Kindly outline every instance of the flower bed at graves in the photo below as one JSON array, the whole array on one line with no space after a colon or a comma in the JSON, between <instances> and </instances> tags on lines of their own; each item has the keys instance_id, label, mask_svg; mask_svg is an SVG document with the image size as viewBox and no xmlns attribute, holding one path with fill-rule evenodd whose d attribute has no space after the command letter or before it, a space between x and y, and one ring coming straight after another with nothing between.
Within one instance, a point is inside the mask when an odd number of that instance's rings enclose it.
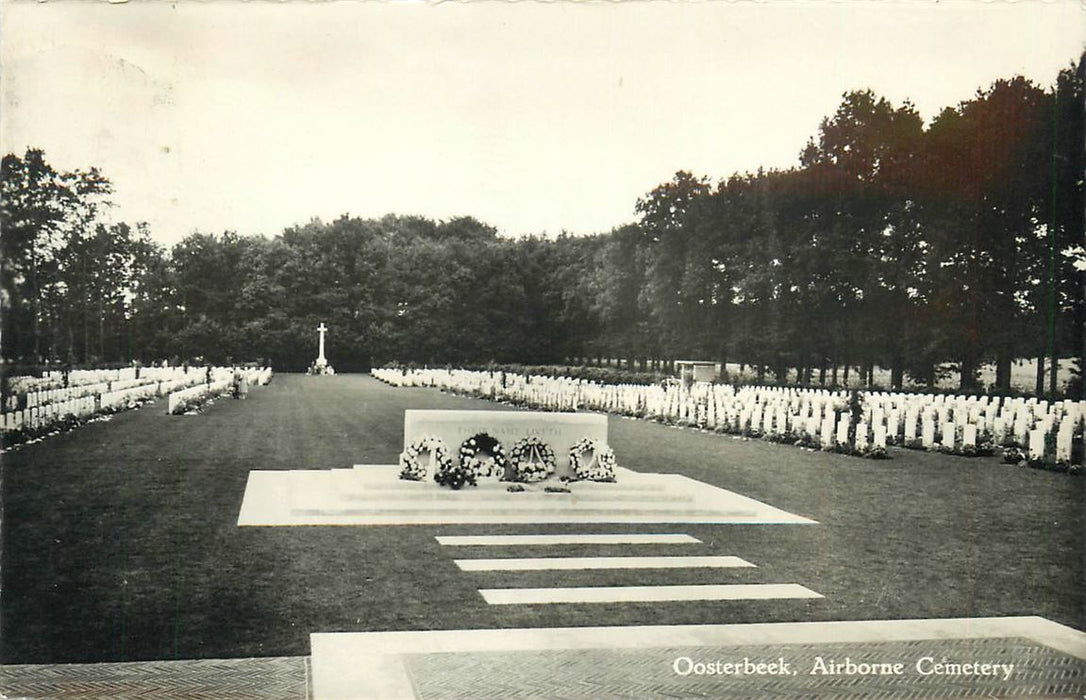
<instances>
[{"instance_id":1,"label":"flower bed at graves","mask_svg":"<svg viewBox=\"0 0 1086 700\"><path fill-rule=\"evenodd\" d=\"M252 385L265 385L271 380L271 368L255 368L235 369L225 368L214 368L209 375L211 381L168 393L167 414L177 415L195 412L203 406L221 395L234 390L236 381L242 379Z\"/></svg>"},{"instance_id":2,"label":"flower bed at graves","mask_svg":"<svg viewBox=\"0 0 1086 700\"><path fill-rule=\"evenodd\" d=\"M994 455L998 450L1025 449L1025 464L1077 474L1083 462L1083 430L1086 425L1086 402L1063 401L1051 403L1023 398L889 392L838 391L698 383L688 387L676 382L652 385L630 384L606 384L572 377L527 375L491 370L379 368L372 375L390 385L425 387L542 410L561 411L599 411L671 424L874 459L889 459L888 447L895 446L941 452L965 457Z\"/></svg>"},{"instance_id":3,"label":"flower bed at graves","mask_svg":"<svg viewBox=\"0 0 1086 700\"><path fill-rule=\"evenodd\" d=\"M203 406L219 396L231 390L233 382L229 379L220 379L208 384L202 384L170 393L168 397L168 404L167 413L171 415L179 415L196 412Z\"/></svg>"}]
</instances>

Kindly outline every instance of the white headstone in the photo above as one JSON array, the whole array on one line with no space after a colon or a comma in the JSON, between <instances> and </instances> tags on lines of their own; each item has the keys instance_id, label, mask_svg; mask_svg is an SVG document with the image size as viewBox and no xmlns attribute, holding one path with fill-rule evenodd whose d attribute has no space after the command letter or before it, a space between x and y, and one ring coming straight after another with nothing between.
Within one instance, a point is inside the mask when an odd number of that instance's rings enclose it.
<instances>
[{"instance_id":1,"label":"white headstone","mask_svg":"<svg viewBox=\"0 0 1086 700\"><path fill-rule=\"evenodd\" d=\"M885 448L887 444L887 431L884 426L877 424L874 427L874 446L877 447Z\"/></svg>"},{"instance_id":2,"label":"white headstone","mask_svg":"<svg viewBox=\"0 0 1086 700\"><path fill-rule=\"evenodd\" d=\"M1025 444L1028 439L1030 426L1026 419L1024 414L1018 413L1016 419L1014 426L1014 435L1015 439L1018 444Z\"/></svg>"},{"instance_id":3,"label":"white headstone","mask_svg":"<svg viewBox=\"0 0 1086 700\"><path fill-rule=\"evenodd\" d=\"M1040 429L1036 429L1029 432L1029 457L1032 459L1044 459L1045 439L1046 434L1044 430Z\"/></svg>"},{"instance_id":4,"label":"white headstone","mask_svg":"<svg viewBox=\"0 0 1086 700\"><path fill-rule=\"evenodd\" d=\"M968 424L963 427L963 436L962 441L963 447L976 447L977 427L971 424Z\"/></svg>"},{"instance_id":5,"label":"white headstone","mask_svg":"<svg viewBox=\"0 0 1086 700\"><path fill-rule=\"evenodd\" d=\"M954 449L956 441L956 424L949 422L942 425L942 433L941 442L942 446L948 449Z\"/></svg>"},{"instance_id":6,"label":"white headstone","mask_svg":"<svg viewBox=\"0 0 1086 700\"><path fill-rule=\"evenodd\" d=\"M868 430L868 425L866 422L860 421L857 426L855 436L855 445L856 449L861 450L866 449L868 442L867 436Z\"/></svg>"},{"instance_id":7,"label":"white headstone","mask_svg":"<svg viewBox=\"0 0 1086 700\"><path fill-rule=\"evenodd\" d=\"M1061 429L1057 432L1056 445L1056 453L1055 457L1057 461L1069 462L1071 458L1073 433L1070 422L1064 424L1067 428L1061 425Z\"/></svg>"},{"instance_id":8,"label":"white headstone","mask_svg":"<svg viewBox=\"0 0 1086 700\"><path fill-rule=\"evenodd\" d=\"M910 410L906 412L904 426L904 440L909 441L916 439L917 415L915 411Z\"/></svg>"},{"instance_id":9,"label":"white headstone","mask_svg":"<svg viewBox=\"0 0 1086 700\"><path fill-rule=\"evenodd\" d=\"M929 417L925 416L922 422L921 441L924 448L930 448L934 446L935 430L935 425L933 420Z\"/></svg>"},{"instance_id":10,"label":"white headstone","mask_svg":"<svg viewBox=\"0 0 1086 700\"><path fill-rule=\"evenodd\" d=\"M833 418L822 418L822 429L821 442L823 447L833 447Z\"/></svg>"}]
</instances>

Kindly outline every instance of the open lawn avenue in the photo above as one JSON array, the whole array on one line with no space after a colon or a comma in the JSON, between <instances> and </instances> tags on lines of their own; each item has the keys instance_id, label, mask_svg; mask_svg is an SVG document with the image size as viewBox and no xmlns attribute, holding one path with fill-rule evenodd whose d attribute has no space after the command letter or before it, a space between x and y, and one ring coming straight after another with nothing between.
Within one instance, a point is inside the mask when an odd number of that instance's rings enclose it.
<instances>
[{"instance_id":1,"label":"open lawn avenue","mask_svg":"<svg viewBox=\"0 0 1086 700\"><path fill-rule=\"evenodd\" d=\"M891 448L891 461L864 460L611 416L610 441L621 466L644 472L681 474L816 521L815 525L567 524L266 527L237 527L250 470L332 469L361 464L393 464L402 447L404 409L501 409L493 403L421 389L395 389L362 374L321 377L279 375L243 402L222 398L197 415L167 416L161 401L3 455L2 663L10 665L309 656L312 633L513 628L678 625L1023 616L1038 616L1081 630L1086 626L1082 600L1085 479L1004 465L995 458L967 459ZM480 589L792 583L822 595L817 598L519 605L486 603ZM457 558L625 556L737 556L756 567L461 571ZM699 544L576 544L555 552L539 546L442 546L437 535L686 533Z\"/></svg>"}]
</instances>

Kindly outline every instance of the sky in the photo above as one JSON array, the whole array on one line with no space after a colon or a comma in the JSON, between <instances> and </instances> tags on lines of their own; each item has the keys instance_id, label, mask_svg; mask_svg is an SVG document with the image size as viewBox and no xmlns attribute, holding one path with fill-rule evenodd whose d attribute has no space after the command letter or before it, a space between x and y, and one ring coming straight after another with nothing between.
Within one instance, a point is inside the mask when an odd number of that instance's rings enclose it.
<instances>
[{"instance_id":1,"label":"sky","mask_svg":"<svg viewBox=\"0 0 1086 700\"><path fill-rule=\"evenodd\" d=\"M193 232L274 235L316 217L422 215L439 221L470 214L508 235L604 232L636 219L635 201L682 169L716 181L737 172L796 166L800 150L849 90L868 88L897 104L909 99L927 120L996 81L1019 73L1046 87L1086 49L1086 10L1077 2L658 2L231 2L4 2L0 22L0 145L7 154L40 147L53 167L64 170L98 167L115 186L113 220L149 223L152 237L168 247Z\"/></svg>"}]
</instances>

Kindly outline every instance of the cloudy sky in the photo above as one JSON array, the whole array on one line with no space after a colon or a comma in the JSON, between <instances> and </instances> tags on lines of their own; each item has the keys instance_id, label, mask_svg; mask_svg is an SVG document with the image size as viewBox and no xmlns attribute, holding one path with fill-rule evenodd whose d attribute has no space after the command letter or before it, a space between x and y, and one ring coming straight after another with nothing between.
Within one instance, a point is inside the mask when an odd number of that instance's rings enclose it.
<instances>
[{"instance_id":1,"label":"cloudy sky","mask_svg":"<svg viewBox=\"0 0 1086 700\"><path fill-rule=\"evenodd\" d=\"M438 219L471 214L510 235L602 232L633 219L636 199L682 168L717 180L734 172L795 165L799 151L848 89L871 88L896 104L909 98L926 119L1000 78L1022 73L1045 87L1086 48L1086 13L1078 2L704 2L395 4L374 2L290 3L39 3L3 2L0 142L6 154L37 146L61 170L98 166L116 187L114 219L149 222L155 238L168 245L195 231L271 235L316 216L418 214Z\"/></svg>"}]
</instances>

